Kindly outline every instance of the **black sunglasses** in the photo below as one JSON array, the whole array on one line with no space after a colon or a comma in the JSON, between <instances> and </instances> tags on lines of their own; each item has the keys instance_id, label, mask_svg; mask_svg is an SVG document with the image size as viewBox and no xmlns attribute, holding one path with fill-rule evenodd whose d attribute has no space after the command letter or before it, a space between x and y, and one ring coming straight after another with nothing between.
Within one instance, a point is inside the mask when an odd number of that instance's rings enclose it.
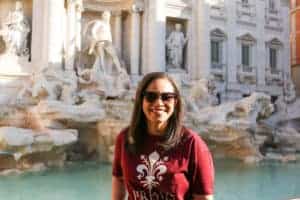
<instances>
[{"instance_id":1,"label":"black sunglasses","mask_svg":"<svg viewBox=\"0 0 300 200\"><path fill-rule=\"evenodd\" d=\"M156 100L160 98L162 101L166 102L177 98L177 94L176 93L168 92L159 93L157 92L146 91L142 93L146 100L151 103L155 102Z\"/></svg>"}]
</instances>

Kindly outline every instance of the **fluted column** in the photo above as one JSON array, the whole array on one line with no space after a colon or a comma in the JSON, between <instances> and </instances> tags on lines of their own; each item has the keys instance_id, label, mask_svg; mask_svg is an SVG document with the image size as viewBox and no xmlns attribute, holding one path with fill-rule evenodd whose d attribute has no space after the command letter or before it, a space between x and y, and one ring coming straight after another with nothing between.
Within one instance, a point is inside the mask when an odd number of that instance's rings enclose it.
<instances>
[{"instance_id":1,"label":"fluted column","mask_svg":"<svg viewBox=\"0 0 300 200\"><path fill-rule=\"evenodd\" d=\"M265 24L263 23L257 23L257 34L258 32L257 39L257 50L255 55L254 53L253 63L256 68L256 74L257 84L258 90L263 89L266 84L266 69L267 65L268 54L269 49L266 49L265 42L265 38L263 37L258 37L264 35L264 28ZM265 13L265 8L264 6L265 2L256 2L258 11L257 14L257 18L260 22L264 21ZM267 59L259 59L260 57L265 58L267 58Z\"/></svg>"},{"instance_id":2,"label":"fluted column","mask_svg":"<svg viewBox=\"0 0 300 200\"><path fill-rule=\"evenodd\" d=\"M194 29L196 37L197 44L194 44L196 49L194 55L196 59L194 60L192 72L192 78L195 79L203 78L208 77L208 76L210 72L210 51L206 51L210 46L209 30L207 27L209 14L207 13L209 8L208 7L207 2L203 0L195 0L194 3L196 9L194 9L193 13L193 17L196 17L197 26L196 29Z\"/></svg>"},{"instance_id":3,"label":"fluted column","mask_svg":"<svg viewBox=\"0 0 300 200\"><path fill-rule=\"evenodd\" d=\"M237 37L238 37L236 29L236 16L235 12L229 12L227 13L228 17L228 31L227 36L228 34L227 42L228 50L227 59L226 78L226 83L229 88L237 84L237 65L238 65L236 57L237 56L240 49L237 45ZM230 8L231 7L234 11L236 8L236 2L234 1L225 1L226 7Z\"/></svg>"},{"instance_id":4,"label":"fluted column","mask_svg":"<svg viewBox=\"0 0 300 200\"><path fill-rule=\"evenodd\" d=\"M65 15L64 10L64 1L58 0L45 0L47 3L46 7L46 12L48 15L47 25L48 25L47 50L47 56L48 66L50 66L61 67L62 63L63 53L64 28L64 19Z\"/></svg>"},{"instance_id":5,"label":"fluted column","mask_svg":"<svg viewBox=\"0 0 300 200\"><path fill-rule=\"evenodd\" d=\"M146 70L142 70L146 72L157 71L166 71L166 64L165 60L166 56L165 54L166 22L166 17L165 13L166 5L166 0L150 0L152 1L148 1L148 10L149 8L148 17L148 26L146 31L148 31L147 35L148 37L148 42L147 46L148 50L147 57L148 55L148 63Z\"/></svg>"},{"instance_id":6,"label":"fluted column","mask_svg":"<svg viewBox=\"0 0 300 200\"><path fill-rule=\"evenodd\" d=\"M73 71L75 62L76 51L79 51L81 48L81 13L83 9L82 6L82 0L68 0L67 9L67 18L66 23L67 23L65 51L65 69Z\"/></svg>"},{"instance_id":7,"label":"fluted column","mask_svg":"<svg viewBox=\"0 0 300 200\"><path fill-rule=\"evenodd\" d=\"M50 66L54 66L61 67L62 63L63 56L63 52L64 30L65 13L64 6L64 1L60 0L42 0L44 1L37 0L33 0L33 4L32 39L32 47L31 49L32 61L37 68L37 69L45 68Z\"/></svg>"},{"instance_id":8,"label":"fluted column","mask_svg":"<svg viewBox=\"0 0 300 200\"><path fill-rule=\"evenodd\" d=\"M44 1L37 0L33 0L33 8L32 27L32 31L31 52L31 60L35 67L36 65L36 70L38 70L41 68L46 67L47 60L46 59L47 50L46 46L47 28L46 24L43 22L47 20L47 17L45 13L46 7L46 2Z\"/></svg>"},{"instance_id":9,"label":"fluted column","mask_svg":"<svg viewBox=\"0 0 300 200\"><path fill-rule=\"evenodd\" d=\"M122 49L122 11L117 11L113 12L113 14L115 16L115 20L114 35L114 44L118 53L119 57L122 57L121 53Z\"/></svg>"},{"instance_id":10,"label":"fluted column","mask_svg":"<svg viewBox=\"0 0 300 200\"><path fill-rule=\"evenodd\" d=\"M134 6L133 5L132 12L132 21L131 29L132 27L131 34L131 54L130 58L131 70L130 69L131 75L137 75L139 74L139 70L140 52L140 25L141 21L140 16L141 8Z\"/></svg>"}]
</instances>

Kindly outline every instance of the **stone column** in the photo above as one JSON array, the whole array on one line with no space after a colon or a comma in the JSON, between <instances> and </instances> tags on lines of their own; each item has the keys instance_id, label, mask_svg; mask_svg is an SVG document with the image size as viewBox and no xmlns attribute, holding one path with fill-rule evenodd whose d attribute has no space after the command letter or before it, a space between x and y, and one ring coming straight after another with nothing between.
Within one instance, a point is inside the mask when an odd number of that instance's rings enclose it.
<instances>
[{"instance_id":1,"label":"stone column","mask_svg":"<svg viewBox=\"0 0 300 200\"><path fill-rule=\"evenodd\" d=\"M121 59L122 55L121 54L122 50L122 11L117 11L113 12L113 14L115 16L115 20L114 35L114 44L116 48L118 54Z\"/></svg>"},{"instance_id":2,"label":"stone column","mask_svg":"<svg viewBox=\"0 0 300 200\"><path fill-rule=\"evenodd\" d=\"M37 70L48 67L49 65L54 66L61 67L62 65L63 52L64 30L65 13L64 6L64 1L60 0L44 0L42 1L38 0L34 0L33 3L32 40L32 61L37 68Z\"/></svg>"},{"instance_id":3,"label":"stone column","mask_svg":"<svg viewBox=\"0 0 300 200\"><path fill-rule=\"evenodd\" d=\"M82 0L68 0L67 9L67 17L66 22L67 24L65 50L65 69L68 70L73 70L74 68L76 52L80 50L81 48L81 20L82 4Z\"/></svg>"},{"instance_id":4,"label":"stone column","mask_svg":"<svg viewBox=\"0 0 300 200\"><path fill-rule=\"evenodd\" d=\"M70 70L73 69L74 63L75 50L76 42L76 14L74 2L71 0L68 1L67 10L67 18L66 22L67 26L66 35L65 54L65 68L66 70Z\"/></svg>"},{"instance_id":5,"label":"stone column","mask_svg":"<svg viewBox=\"0 0 300 200\"><path fill-rule=\"evenodd\" d=\"M132 9L132 15L131 24L132 22L131 29L132 27L131 34L131 46L130 63L131 67L130 71L131 75L137 75L139 74L139 70L140 52L140 22L141 24L140 14L141 8L137 7L134 5Z\"/></svg>"},{"instance_id":6,"label":"stone column","mask_svg":"<svg viewBox=\"0 0 300 200\"><path fill-rule=\"evenodd\" d=\"M256 54L253 55L254 67L256 67L257 90L259 91L263 91L266 84L265 77L266 79L266 67L270 67L268 66L267 65L267 60L269 59L268 54L269 49L266 49L266 46L265 41L266 43L265 37L259 37L265 35L265 30L264 23L257 23L257 33L256 37L257 41L257 49ZM259 9L257 13L257 18L259 22L263 22L264 20L265 8L264 6L265 2L257 2L257 9Z\"/></svg>"},{"instance_id":7,"label":"stone column","mask_svg":"<svg viewBox=\"0 0 300 200\"><path fill-rule=\"evenodd\" d=\"M64 1L60 0L44 0L46 3L46 12L43 12L48 14L48 18L46 22L48 26L47 48L47 58L48 66L59 67L61 67L62 63L63 53L64 28L65 15L64 6Z\"/></svg>"},{"instance_id":8,"label":"stone column","mask_svg":"<svg viewBox=\"0 0 300 200\"><path fill-rule=\"evenodd\" d=\"M152 1L148 1L148 10L149 8L148 17L148 26L146 32L147 30L148 39L147 46L148 50L147 55L148 57L147 68L142 71L146 72L161 71L166 71L166 60L165 62L166 57L165 52L166 30L166 17L165 13L166 5L166 0L150 0Z\"/></svg>"},{"instance_id":9,"label":"stone column","mask_svg":"<svg viewBox=\"0 0 300 200\"><path fill-rule=\"evenodd\" d=\"M47 28L46 23L44 23L47 19L46 12L45 14L46 6L46 2L44 1L37 0L33 0L33 6L32 27L32 31L31 52L31 60L34 66L36 66L36 70L40 69L41 68L46 67L46 58L47 50L46 46Z\"/></svg>"},{"instance_id":10,"label":"stone column","mask_svg":"<svg viewBox=\"0 0 300 200\"><path fill-rule=\"evenodd\" d=\"M226 82L229 87L228 89L231 88L231 85L236 85L237 83L237 64L238 66L237 59L238 51L240 51L240 49L237 45L236 20L236 16L235 12L227 12L228 18L227 16L228 24L228 29L229 31L227 35L228 36L227 43L228 52L227 57L228 57L227 61L226 78ZM226 7L230 8L231 6L232 10L236 10L236 2L234 1L226 1Z\"/></svg>"},{"instance_id":11,"label":"stone column","mask_svg":"<svg viewBox=\"0 0 300 200\"><path fill-rule=\"evenodd\" d=\"M195 31L197 32L196 36L197 38L197 42L194 56L195 56L197 60L193 67L192 78L195 79L204 78L209 76L210 70L210 43L209 30L207 26L209 18L209 6L207 2L203 0L194 1L196 8L193 12L194 12L194 17L198 18L197 19L197 27Z\"/></svg>"}]
</instances>

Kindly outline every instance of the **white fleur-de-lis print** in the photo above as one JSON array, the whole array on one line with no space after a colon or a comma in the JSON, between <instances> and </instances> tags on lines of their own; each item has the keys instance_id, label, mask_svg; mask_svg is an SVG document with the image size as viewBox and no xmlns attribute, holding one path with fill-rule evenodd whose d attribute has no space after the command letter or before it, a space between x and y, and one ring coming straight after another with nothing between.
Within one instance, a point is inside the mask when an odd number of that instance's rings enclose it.
<instances>
[{"instance_id":1,"label":"white fleur-de-lis print","mask_svg":"<svg viewBox=\"0 0 300 200\"><path fill-rule=\"evenodd\" d=\"M150 190L154 187L158 186L161 181L163 180L163 173L164 175L167 171L167 166L163 163L169 160L167 156L162 159L160 159L160 155L155 151L154 150L147 158L145 155L141 155L140 159L141 157L142 164L139 164L136 168L138 175L137 177L140 181L144 188L145 187L146 187Z\"/></svg>"}]
</instances>

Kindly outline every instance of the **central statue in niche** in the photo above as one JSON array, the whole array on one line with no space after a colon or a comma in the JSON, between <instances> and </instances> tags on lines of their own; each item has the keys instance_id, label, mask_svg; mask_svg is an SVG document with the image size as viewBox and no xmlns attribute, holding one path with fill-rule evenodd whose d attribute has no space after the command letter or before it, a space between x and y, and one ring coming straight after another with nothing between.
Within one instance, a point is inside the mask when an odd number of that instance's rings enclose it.
<instances>
[{"instance_id":1,"label":"central statue in niche","mask_svg":"<svg viewBox=\"0 0 300 200\"><path fill-rule=\"evenodd\" d=\"M128 89L130 80L125 68L121 66L120 60L118 57L117 52L112 42L112 37L110 25L110 19L111 15L110 11L103 11L101 19L96 19L91 21L87 23L83 32L87 42L88 47L87 50L88 55L94 55L95 59L92 68L88 69L84 69L78 72L79 76L79 82L83 84L89 84L96 83L99 90L103 92L106 97L116 97L120 96Z\"/></svg>"},{"instance_id":2,"label":"central statue in niche","mask_svg":"<svg viewBox=\"0 0 300 200\"><path fill-rule=\"evenodd\" d=\"M112 60L117 73L121 73L121 65L115 49L112 42L112 38L110 26L110 17L111 15L109 11L104 11L102 15L102 20L94 20L88 23L87 27L91 26L90 34L91 38L90 45L89 44L88 54L90 55L95 54L96 58L93 68L99 66L102 72L107 73L107 69L105 68L106 64L105 59L105 53L109 56L110 56Z\"/></svg>"}]
</instances>

